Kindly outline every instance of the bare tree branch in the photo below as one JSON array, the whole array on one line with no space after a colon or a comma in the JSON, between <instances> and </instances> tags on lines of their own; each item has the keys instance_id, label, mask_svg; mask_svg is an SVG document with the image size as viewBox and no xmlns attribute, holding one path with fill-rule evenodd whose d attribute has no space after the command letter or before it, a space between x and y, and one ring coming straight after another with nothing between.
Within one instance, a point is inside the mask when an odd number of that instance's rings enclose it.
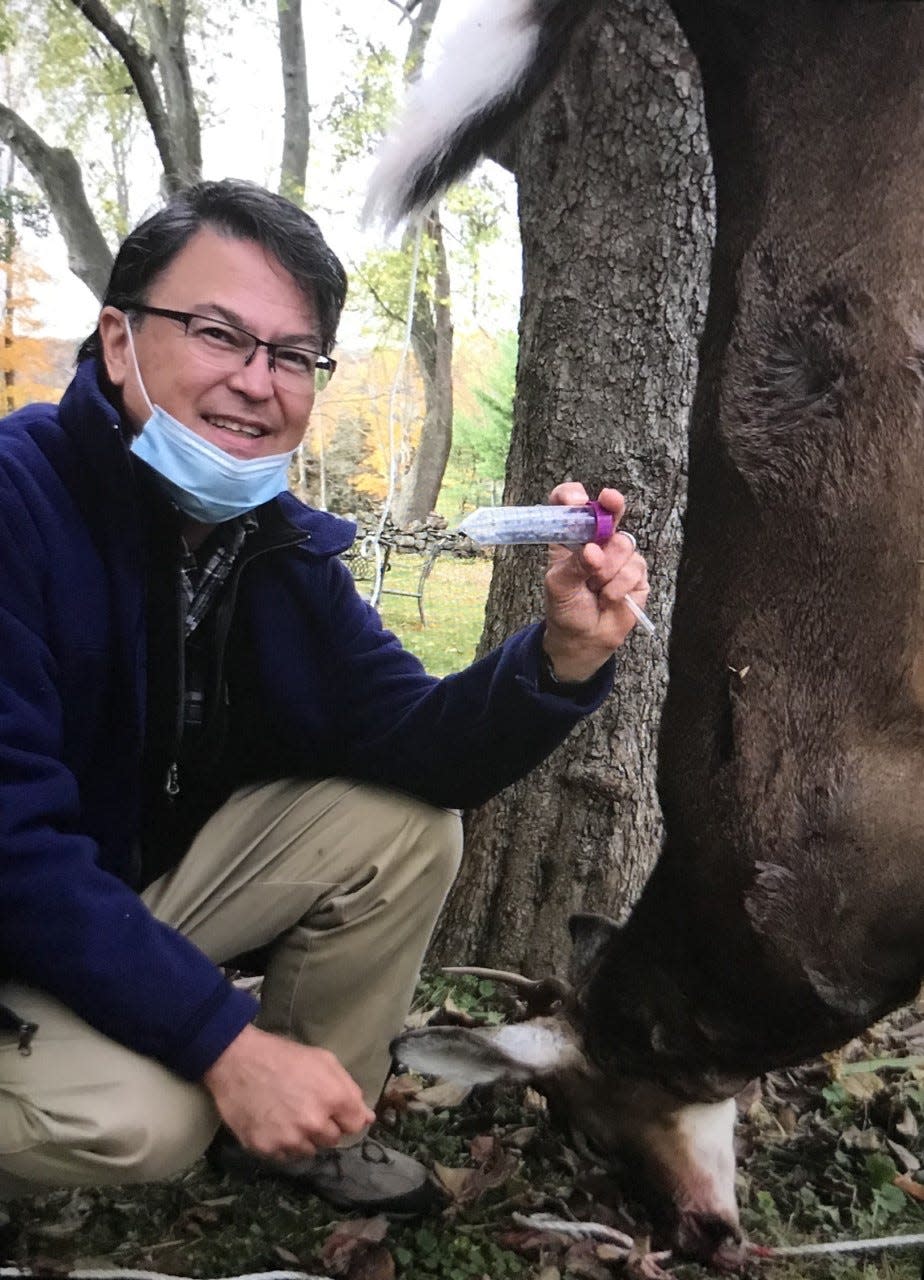
<instances>
[{"instance_id":1,"label":"bare tree branch","mask_svg":"<svg viewBox=\"0 0 924 1280\"><path fill-rule=\"evenodd\" d=\"M191 173L186 150L183 145L184 135L176 137L176 122L168 111L153 73L154 58L121 25L101 0L68 0L105 39L122 60L132 80L151 128L164 171L167 190L176 190L198 176L198 172ZM162 61L157 60L163 75L164 71Z\"/></svg>"},{"instance_id":2,"label":"bare tree branch","mask_svg":"<svg viewBox=\"0 0 924 1280\"><path fill-rule=\"evenodd\" d=\"M43 191L67 245L69 267L99 299L103 297L113 263L113 256L91 210L84 190L80 166L69 149L49 147L28 123L6 105L0 103L0 137L28 170Z\"/></svg>"}]
</instances>

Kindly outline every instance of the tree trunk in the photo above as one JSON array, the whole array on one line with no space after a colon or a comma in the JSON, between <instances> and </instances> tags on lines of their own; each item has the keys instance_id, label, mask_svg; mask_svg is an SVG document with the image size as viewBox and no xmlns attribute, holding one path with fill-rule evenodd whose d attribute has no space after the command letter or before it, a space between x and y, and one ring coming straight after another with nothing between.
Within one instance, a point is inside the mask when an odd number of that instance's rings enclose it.
<instances>
[{"instance_id":1,"label":"tree trunk","mask_svg":"<svg viewBox=\"0 0 924 1280\"><path fill-rule=\"evenodd\" d=\"M453 335L450 298L450 281L442 228L437 211L426 218L424 235L429 243L427 255L434 263L428 290L418 289L411 334L412 343L424 383L425 415L418 446L411 467L403 479L394 514L395 523L400 527L424 521L436 505L452 443L453 398L452 377Z\"/></svg>"},{"instance_id":2,"label":"tree trunk","mask_svg":"<svg viewBox=\"0 0 924 1280\"><path fill-rule=\"evenodd\" d=\"M439 962L487 961L537 972L565 966L568 914L584 908L624 917L646 879L660 848L661 824L655 789L658 714L666 683L666 651L685 488L686 425L694 384L697 336L704 317L713 214L710 171L697 68L663 0L620 0L583 28L557 82L526 121L516 152L525 269L518 393L505 496L506 503L541 502L552 486L565 478L582 479L591 493L607 483L619 487L629 499L625 523L649 561L653 589L648 610L659 628L654 640L636 630L619 657L616 690L605 706L536 772L467 817L467 860L438 929L433 953ZM482 645L490 646L541 611L542 555L531 548L509 548L497 555Z\"/></svg>"},{"instance_id":3,"label":"tree trunk","mask_svg":"<svg viewBox=\"0 0 924 1280\"><path fill-rule=\"evenodd\" d=\"M12 413L15 408L15 372L9 355L13 346L15 321L14 257L17 246L17 237L12 197L12 190L15 172L15 153L10 149L7 154L6 173L4 183L7 196L3 222L3 258L6 265L4 295L3 324L3 341L5 354L4 367L4 414Z\"/></svg>"},{"instance_id":4,"label":"tree trunk","mask_svg":"<svg viewBox=\"0 0 924 1280\"><path fill-rule=\"evenodd\" d=\"M158 69L163 89L163 103L167 118L172 160L171 167L164 165L164 180L167 191L171 193L200 180L202 175L201 132L185 44L186 10L185 0L170 0L169 8L151 0L143 0L142 7L150 37L152 54ZM154 131L154 120L148 116Z\"/></svg>"},{"instance_id":5,"label":"tree trunk","mask_svg":"<svg viewBox=\"0 0 924 1280\"><path fill-rule=\"evenodd\" d=\"M121 25L103 0L69 0L73 5L104 38L123 61L143 107L163 166L165 187L171 193L201 177L201 153L199 128L184 42L186 12L183 0L171 0L169 17L158 4L142 0L142 8L152 41L153 58ZM163 87L162 94L152 71L152 62L157 64Z\"/></svg>"},{"instance_id":6,"label":"tree trunk","mask_svg":"<svg viewBox=\"0 0 924 1280\"><path fill-rule=\"evenodd\" d=\"M310 117L305 44L301 5L298 0L277 0L279 38L284 94L284 134L279 192L300 205L304 200L307 176L310 136Z\"/></svg>"},{"instance_id":7,"label":"tree trunk","mask_svg":"<svg viewBox=\"0 0 924 1280\"><path fill-rule=\"evenodd\" d=\"M433 207L424 224L421 263L432 263L429 276L422 265L415 301L411 337L424 385L425 399L425 416L420 438L412 463L402 482L394 513L394 521L400 528L424 521L436 505L452 443L453 399L452 376L453 342L449 270L438 206ZM412 83L420 74L429 37L440 6L440 0L421 0L412 20L412 31L405 60L405 76ZM411 236L406 236L406 248L412 243Z\"/></svg>"}]
</instances>

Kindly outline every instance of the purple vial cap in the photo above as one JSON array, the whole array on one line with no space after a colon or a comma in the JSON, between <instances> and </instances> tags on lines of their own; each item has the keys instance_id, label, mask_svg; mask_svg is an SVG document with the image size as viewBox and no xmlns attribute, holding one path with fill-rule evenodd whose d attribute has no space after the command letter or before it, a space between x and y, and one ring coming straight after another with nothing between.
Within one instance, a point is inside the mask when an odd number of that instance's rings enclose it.
<instances>
[{"instance_id":1,"label":"purple vial cap","mask_svg":"<svg viewBox=\"0 0 924 1280\"><path fill-rule=\"evenodd\" d=\"M604 542L612 536L614 529L614 518L611 512L602 507L598 501L593 501L588 504L596 517L596 527L594 541L600 543Z\"/></svg>"}]
</instances>

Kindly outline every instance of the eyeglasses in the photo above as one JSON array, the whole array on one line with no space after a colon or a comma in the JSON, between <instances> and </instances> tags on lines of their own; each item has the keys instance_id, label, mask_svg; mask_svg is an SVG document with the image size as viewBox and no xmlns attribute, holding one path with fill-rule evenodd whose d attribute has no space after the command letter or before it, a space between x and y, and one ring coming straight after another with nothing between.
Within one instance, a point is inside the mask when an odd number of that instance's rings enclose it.
<instances>
[{"instance_id":1,"label":"eyeglasses","mask_svg":"<svg viewBox=\"0 0 924 1280\"><path fill-rule=\"evenodd\" d=\"M337 362L330 356L305 348L263 340L241 327L215 318L136 303L126 306L123 310L167 318L183 325L196 357L218 369L232 370L249 366L260 347L266 347L269 368L280 388L303 394L325 388L335 370Z\"/></svg>"}]
</instances>

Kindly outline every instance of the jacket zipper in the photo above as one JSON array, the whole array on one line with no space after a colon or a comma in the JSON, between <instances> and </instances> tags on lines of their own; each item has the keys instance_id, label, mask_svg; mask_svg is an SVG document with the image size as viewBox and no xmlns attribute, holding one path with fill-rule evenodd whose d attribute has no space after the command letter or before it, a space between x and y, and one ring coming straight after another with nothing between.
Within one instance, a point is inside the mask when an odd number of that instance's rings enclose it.
<instances>
[{"instance_id":1,"label":"jacket zipper","mask_svg":"<svg viewBox=\"0 0 924 1280\"><path fill-rule=\"evenodd\" d=\"M19 1053L25 1057L31 1056L32 1050L31 1043L38 1029L38 1023L26 1021L5 1005L0 1004L0 1028L15 1032L17 1036L17 1048Z\"/></svg>"},{"instance_id":2,"label":"jacket zipper","mask_svg":"<svg viewBox=\"0 0 924 1280\"><path fill-rule=\"evenodd\" d=\"M186 662L185 655L186 633L185 629L186 605L182 584L177 573L176 586L177 639L178 643L177 659L178 685L173 752L173 759L167 770L164 787L167 796L173 801L179 796L181 790L179 780L178 757L185 727Z\"/></svg>"},{"instance_id":3,"label":"jacket zipper","mask_svg":"<svg viewBox=\"0 0 924 1280\"><path fill-rule=\"evenodd\" d=\"M215 666L215 679L213 684L214 700L216 705L222 689L225 657L231 619L236 602L240 578L244 567L263 554L309 541L310 535L299 532L297 536L262 547L242 556L234 567L228 586L228 591L222 612L221 625L218 629L219 643ZM172 801L180 795L181 789L179 777L178 756L185 728L185 600L179 580L177 584L179 645L178 658L178 670L179 674L177 708L173 754L174 758L168 767L164 785L165 792Z\"/></svg>"}]
</instances>

